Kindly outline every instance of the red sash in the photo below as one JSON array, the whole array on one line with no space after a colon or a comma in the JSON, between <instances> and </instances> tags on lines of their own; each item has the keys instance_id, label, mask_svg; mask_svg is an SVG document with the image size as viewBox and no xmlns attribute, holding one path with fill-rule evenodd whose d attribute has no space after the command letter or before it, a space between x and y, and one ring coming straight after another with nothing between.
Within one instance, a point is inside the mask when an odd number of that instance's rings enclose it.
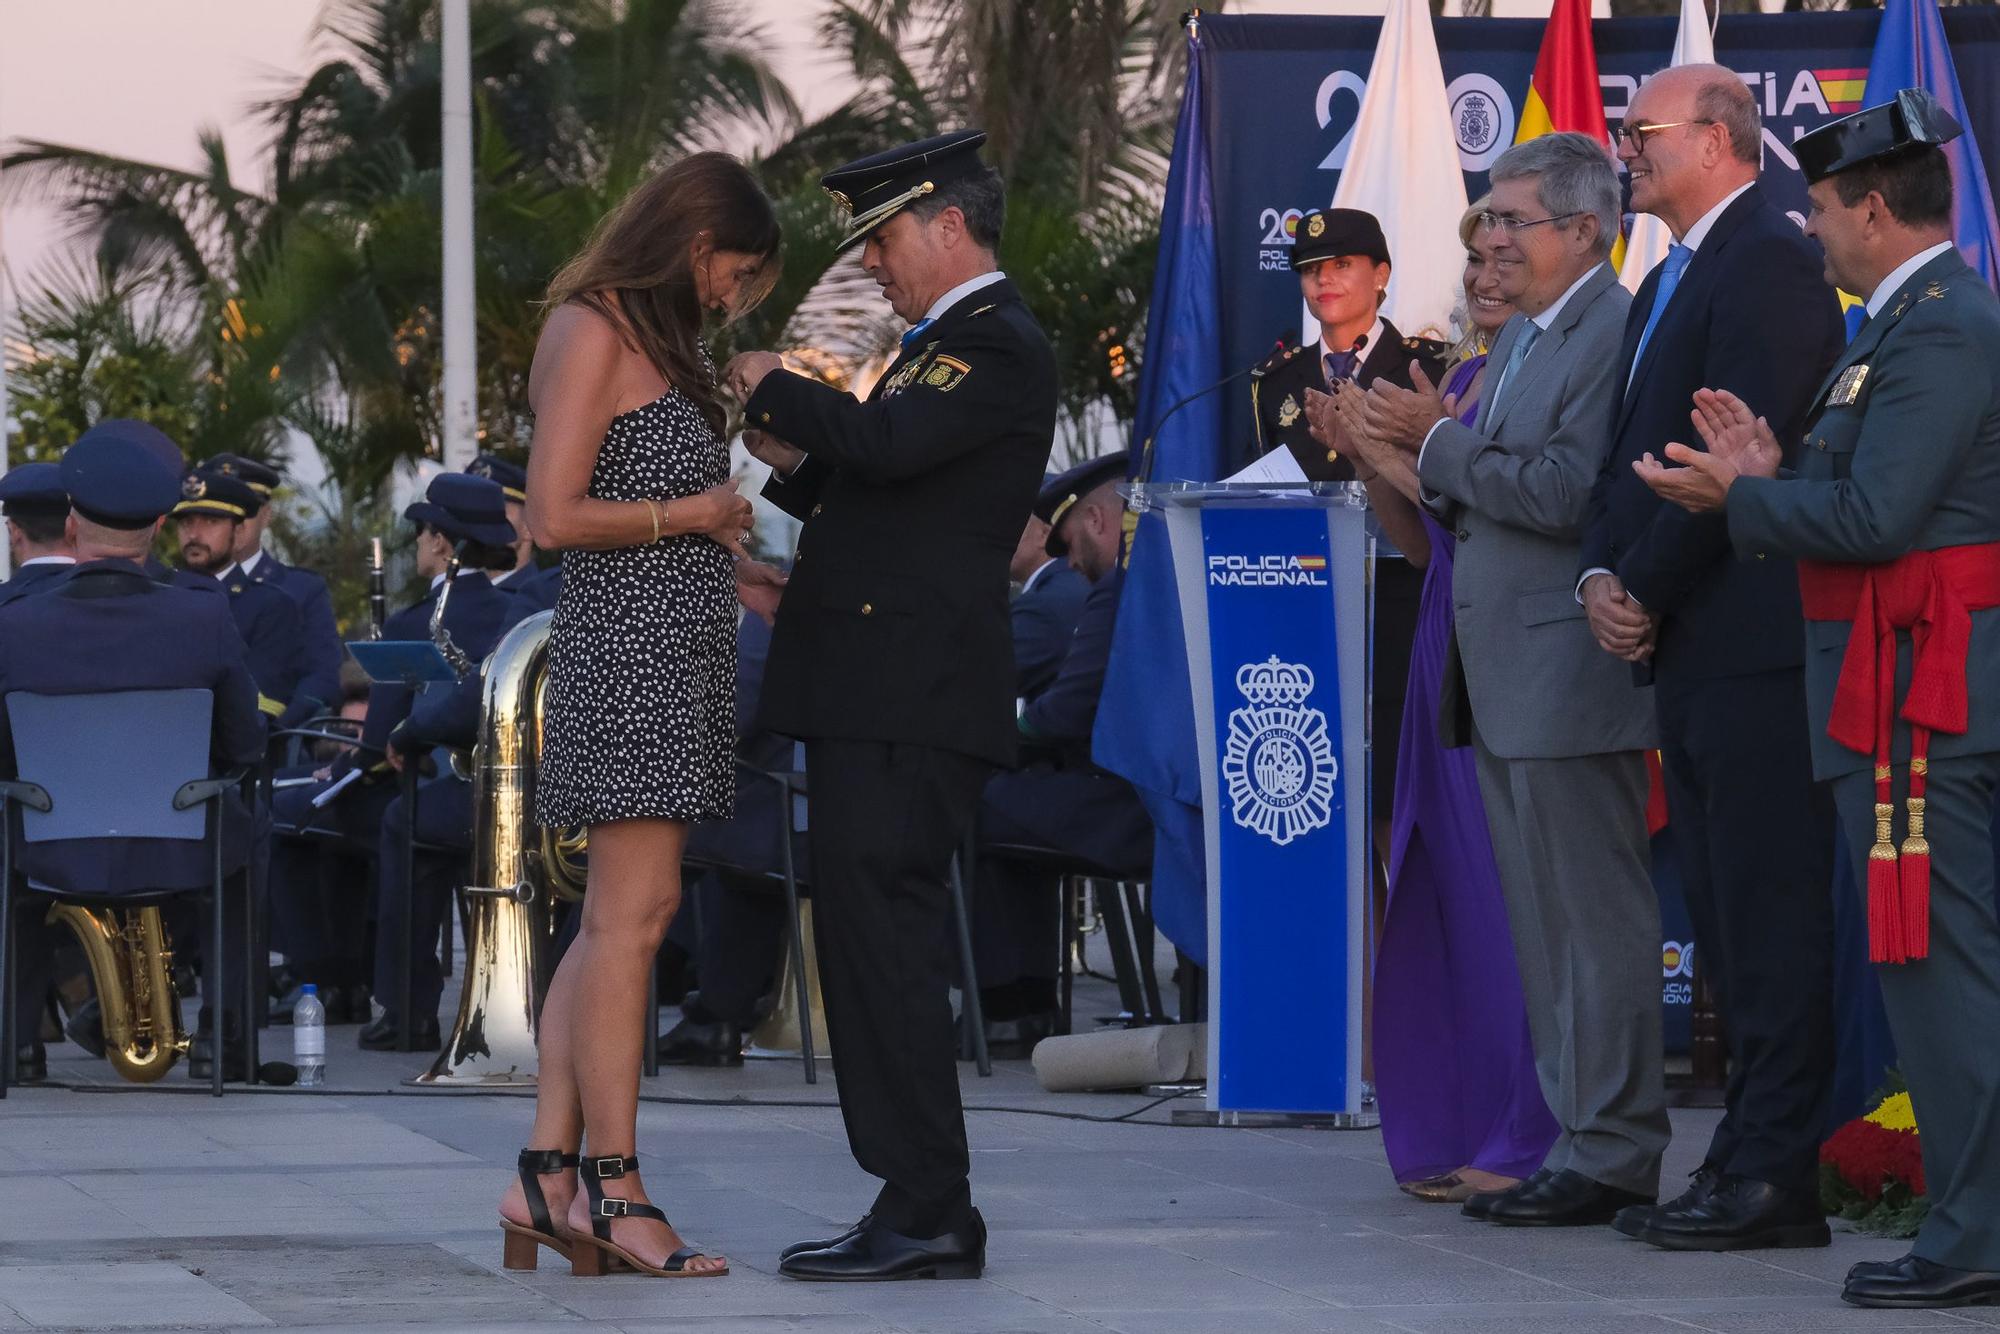
<instances>
[{"instance_id":1,"label":"red sash","mask_svg":"<svg viewBox=\"0 0 2000 1334\"><path fill-rule=\"evenodd\" d=\"M1971 612L2000 607L2000 542L1909 552L1894 561L1871 565L1797 562L1806 619L1852 624L1826 733L1846 748L1874 757L1876 837L1868 861L1868 900L1871 961L1898 964L1928 956L1930 856L1923 823L1930 733L1964 734L1968 725L1967 665ZM1896 631L1909 631L1913 647L1913 676L1899 716L1911 726L1911 755L1906 838L1899 852L1892 840L1891 741L1895 704Z\"/></svg>"}]
</instances>

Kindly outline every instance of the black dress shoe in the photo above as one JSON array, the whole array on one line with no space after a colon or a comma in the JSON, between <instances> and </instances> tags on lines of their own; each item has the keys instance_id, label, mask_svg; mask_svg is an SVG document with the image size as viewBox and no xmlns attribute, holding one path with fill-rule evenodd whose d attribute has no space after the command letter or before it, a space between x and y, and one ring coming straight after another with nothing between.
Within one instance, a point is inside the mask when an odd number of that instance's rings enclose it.
<instances>
[{"instance_id":1,"label":"black dress shoe","mask_svg":"<svg viewBox=\"0 0 2000 1334\"><path fill-rule=\"evenodd\" d=\"M780 1261L780 1272L788 1277L812 1281L886 1281L917 1278L960 1279L978 1278L984 1269L986 1230L978 1209L972 1209L967 1224L932 1239L906 1237L873 1220L830 1247L797 1252Z\"/></svg>"},{"instance_id":2,"label":"black dress shoe","mask_svg":"<svg viewBox=\"0 0 2000 1334\"><path fill-rule=\"evenodd\" d=\"M16 1052L14 1082L22 1084L47 1081L48 1076L46 1047L40 1040L19 1044Z\"/></svg>"},{"instance_id":3,"label":"black dress shoe","mask_svg":"<svg viewBox=\"0 0 2000 1334\"><path fill-rule=\"evenodd\" d=\"M2000 1272L1963 1270L1943 1266L1912 1254L1870 1273L1850 1273L1841 1295L1843 1300L1856 1306L1882 1308L1945 1308L1978 1305L2000 1305Z\"/></svg>"},{"instance_id":4,"label":"black dress shoe","mask_svg":"<svg viewBox=\"0 0 2000 1334\"><path fill-rule=\"evenodd\" d=\"M1714 1189L1721 1176L1719 1170L1705 1163L1689 1176L1689 1186L1681 1195L1665 1203L1650 1205L1634 1205L1620 1211L1613 1223L1614 1230L1631 1237L1638 1238L1654 1216L1663 1212L1689 1210L1701 1204Z\"/></svg>"},{"instance_id":5,"label":"black dress shoe","mask_svg":"<svg viewBox=\"0 0 2000 1334\"><path fill-rule=\"evenodd\" d=\"M990 1021L985 1025L988 1053L991 1059L1028 1059L1039 1042L1054 1035L1058 1016L1053 1012L1025 1014L1008 1020Z\"/></svg>"},{"instance_id":6,"label":"black dress shoe","mask_svg":"<svg viewBox=\"0 0 2000 1334\"><path fill-rule=\"evenodd\" d=\"M743 1064L743 1033L740 1025L726 1021L706 1021L685 1017L660 1039L656 1050L658 1061L664 1065L707 1067L735 1067Z\"/></svg>"},{"instance_id":7,"label":"black dress shoe","mask_svg":"<svg viewBox=\"0 0 2000 1334\"><path fill-rule=\"evenodd\" d=\"M363 1029L358 1036L358 1044L362 1049L380 1051L435 1051L441 1048L441 1035L439 1022L435 1017L415 1019L411 1026L411 1040L408 1048L400 1045L399 1026L395 1016L386 1014Z\"/></svg>"},{"instance_id":8,"label":"black dress shoe","mask_svg":"<svg viewBox=\"0 0 2000 1334\"><path fill-rule=\"evenodd\" d=\"M870 1226L872 1219L872 1212L863 1215L859 1220L837 1236L828 1239L802 1241L788 1245L780 1253L781 1262L804 1252L828 1249L839 1245L858 1235Z\"/></svg>"},{"instance_id":9,"label":"black dress shoe","mask_svg":"<svg viewBox=\"0 0 2000 1334\"><path fill-rule=\"evenodd\" d=\"M1477 1193L1461 1202L1461 1214L1466 1217L1484 1221L1495 1203L1503 1199L1522 1198L1536 1191L1556 1174L1548 1168L1541 1168L1527 1178L1503 1191Z\"/></svg>"},{"instance_id":10,"label":"black dress shoe","mask_svg":"<svg viewBox=\"0 0 2000 1334\"><path fill-rule=\"evenodd\" d=\"M1639 1232L1628 1234L1665 1250L1713 1251L1830 1246L1831 1234L1816 1196L1744 1177L1725 1175L1705 1198L1690 1207L1663 1206L1652 1211ZM1620 1215L1620 1223L1632 1210Z\"/></svg>"},{"instance_id":11,"label":"black dress shoe","mask_svg":"<svg viewBox=\"0 0 2000 1334\"><path fill-rule=\"evenodd\" d=\"M1566 1227L1600 1225L1612 1222L1620 1210L1633 1205L1653 1204L1649 1197L1603 1184L1573 1170L1563 1169L1531 1191L1517 1197L1497 1199L1487 1210L1487 1221L1504 1226Z\"/></svg>"}]
</instances>

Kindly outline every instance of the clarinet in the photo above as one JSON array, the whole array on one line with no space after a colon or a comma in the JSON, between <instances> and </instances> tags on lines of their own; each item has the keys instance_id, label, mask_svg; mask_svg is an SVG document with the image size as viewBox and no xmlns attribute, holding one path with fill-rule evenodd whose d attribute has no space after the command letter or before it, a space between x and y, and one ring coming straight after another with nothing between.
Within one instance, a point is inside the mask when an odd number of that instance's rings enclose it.
<instances>
[{"instance_id":1,"label":"clarinet","mask_svg":"<svg viewBox=\"0 0 2000 1334\"><path fill-rule=\"evenodd\" d=\"M370 624L369 639L378 641L383 638L387 611L387 601L385 571L381 538L371 538L372 549L368 577L368 600Z\"/></svg>"}]
</instances>

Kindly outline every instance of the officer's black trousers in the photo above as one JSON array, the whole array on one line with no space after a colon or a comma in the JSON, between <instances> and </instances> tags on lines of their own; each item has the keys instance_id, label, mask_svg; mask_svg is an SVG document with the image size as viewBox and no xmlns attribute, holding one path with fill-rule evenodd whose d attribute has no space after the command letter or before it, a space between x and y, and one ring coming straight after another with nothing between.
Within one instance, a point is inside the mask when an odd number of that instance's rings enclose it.
<instances>
[{"instance_id":1,"label":"officer's black trousers","mask_svg":"<svg viewBox=\"0 0 2000 1334\"><path fill-rule=\"evenodd\" d=\"M886 1181L872 1209L883 1225L909 1236L935 1236L962 1223L970 1206L968 1153L957 1076L955 1041L948 991L956 970L947 875L952 857L967 827L991 766L953 751L897 743L824 739L806 743L815 934L838 1089L851 1148L861 1168Z\"/></svg>"},{"instance_id":2,"label":"officer's black trousers","mask_svg":"<svg viewBox=\"0 0 2000 1334\"><path fill-rule=\"evenodd\" d=\"M1812 780L1801 669L1656 684L1668 805L1701 969L1721 1010L1730 1065L1725 1111L1704 1160L1718 1170L1801 1191L1814 1191L1834 1068L1832 1004L1833 908L1831 879L1835 829L1830 793Z\"/></svg>"}]
</instances>

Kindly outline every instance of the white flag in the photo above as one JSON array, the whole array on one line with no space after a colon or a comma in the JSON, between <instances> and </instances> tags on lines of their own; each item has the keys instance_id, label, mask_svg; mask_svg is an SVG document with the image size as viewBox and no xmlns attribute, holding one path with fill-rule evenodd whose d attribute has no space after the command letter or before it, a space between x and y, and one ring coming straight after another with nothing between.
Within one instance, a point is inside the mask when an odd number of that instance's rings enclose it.
<instances>
[{"instance_id":1,"label":"white flag","mask_svg":"<svg viewBox=\"0 0 2000 1334\"><path fill-rule=\"evenodd\" d=\"M1620 283L1635 295L1649 272L1665 258L1672 237L1665 223L1652 214L1636 214L1620 270ZM1682 0L1679 28L1670 65L1714 63L1713 37L1704 0Z\"/></svg>"},{"instance_id":2,"label":"white flag","mask_svg":"<svg viewBox=\"0 0 2000 1334\"><path fill-rule=\"evenodd\" d=\"M1392 275L1381 314L1404 334L1450 338L1451 316L1462 295L1463 252L1457 229L1468 202L1427 0L1390 0L1346 158L1332 201L1333 206L1367 210L1380 221L1392 260ZM1317 324L1307 312L1306 338L1317 338Z\"/></svg>"}]
</instances>

